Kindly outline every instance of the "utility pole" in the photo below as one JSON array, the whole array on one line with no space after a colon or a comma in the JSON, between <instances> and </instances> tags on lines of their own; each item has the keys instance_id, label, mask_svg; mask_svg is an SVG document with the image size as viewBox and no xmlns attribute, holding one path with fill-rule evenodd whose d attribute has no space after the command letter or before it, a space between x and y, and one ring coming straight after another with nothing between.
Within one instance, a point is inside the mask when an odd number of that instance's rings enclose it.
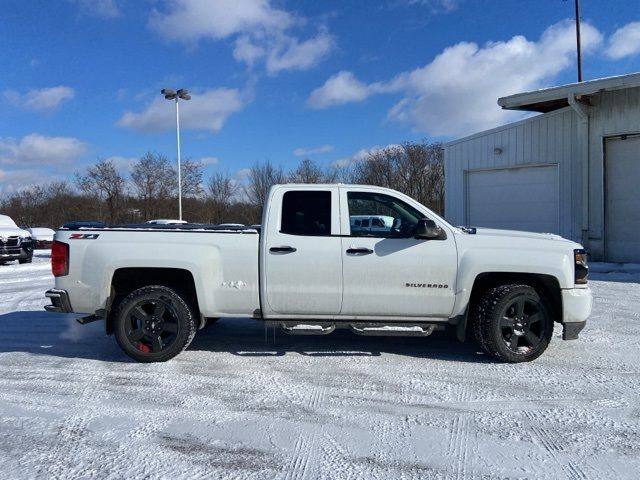
<instances>
[{"instance_id":1,"label":"utility pole","mask_svg":"<svg viewBox=\"0 0 640 480\"><path fill-rule=\"evenodd\" d=\"M576 33L577 59L577 72L578 82L582 82L582 68L581 49L580 26L580 4L579 0L575 0L575 11Z\"/></svg>"}]
</instances>

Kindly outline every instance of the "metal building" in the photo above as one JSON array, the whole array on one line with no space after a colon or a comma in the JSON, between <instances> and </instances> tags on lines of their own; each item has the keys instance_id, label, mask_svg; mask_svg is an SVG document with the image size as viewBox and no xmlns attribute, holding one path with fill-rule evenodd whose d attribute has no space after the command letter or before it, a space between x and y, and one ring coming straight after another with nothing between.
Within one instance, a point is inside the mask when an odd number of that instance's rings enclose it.
<instances>
[{"instance_id":1,"label":"metal building","mask_svg":"<svg viewBox=\"0 0 640 480\"><path fill-rule=\"evenodd\" d=\"M552 232L583 243L594 259L616 262L640 262L640 72L512 95L497 100L503 109L541 112L537 116L453 141L445 145L445 216L452 224L525 230L539 232Z\"/></svg>"}]
</instances>

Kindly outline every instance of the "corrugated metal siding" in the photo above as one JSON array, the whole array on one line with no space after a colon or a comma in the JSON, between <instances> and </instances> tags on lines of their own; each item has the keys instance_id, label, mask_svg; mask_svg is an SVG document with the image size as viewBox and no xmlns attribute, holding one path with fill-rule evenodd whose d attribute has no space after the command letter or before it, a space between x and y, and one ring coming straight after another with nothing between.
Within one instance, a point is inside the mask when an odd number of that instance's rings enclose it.
<instances>
[{"instance_id":1,"label":"corrugated metal siding","mask_svg":"<svg viewBox=\"0 0 640 480\"><path fill-rule=\"evenodd\" d=\"M593 106L590 110L589 149L589 235L590 239L589 246L595 258L603 258L604 254L603 238L605 234L604 229L604 212L605 208L604 195L604 138L624 134L640 133L640 88L630 88L622 90L603 92L593 97L591 102Z\"/></svg>"},{"instance_id":2,"label":"corrugated metal siding","mask_svg":"<svg viewBox=\"0 0 640 480\"><path fill-rule=\"evenodd\" d=\"M560 232L563 236L576 239L580 238L580 226L571 212L580 205L579 178L573 172L576 166L576 155L577 121L575 112L570 107L554 112L536 116L526 120L478 134L447 144L445 148L445 217L454 225L465 224L466 216L465 198L466 198L465 172L472 170L504 168L529 165L552 164L559 164L560 200ZM494 154L494 148L502 148L502 153L498 155Z\"/></svg>"}]
</instances>

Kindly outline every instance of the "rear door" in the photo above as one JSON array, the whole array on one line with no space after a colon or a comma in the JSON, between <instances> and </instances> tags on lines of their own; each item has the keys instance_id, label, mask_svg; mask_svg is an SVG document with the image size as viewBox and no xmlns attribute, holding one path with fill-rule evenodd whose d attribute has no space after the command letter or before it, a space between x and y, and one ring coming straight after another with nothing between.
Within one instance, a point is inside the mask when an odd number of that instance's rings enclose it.
<instances>
[{"instance_id":1,"label":"rear door","mask_svg":"<svg viewBox=\"0 0 640 480\"><path fill-rule=\"evenodd\" d=\"M262 309L264 317L276 317L284 315L334 315L340 312L342 300L342 266L339 215L338 187L322 187L314 188L301 186L297 187L277 187L270 198L266 229L263 233L261 278L263 287Z\"/></svg>"},{"instance_id":2,"label":"rear door","mask_svg":"<svg viewBox=\"0 0 640 480\"><path fill-rule=\"evenodd\" d=\"M421 218L429 218L429 214L418 209L418 205L413 205L386 192L374 192L371 188L343 187L341 191L341 205L343 232L342 247L344 289L341 315L361 317L448 317L453 310L457 262L455 242L450 231L446 230L446 238L425 240L415 238L413 234L416 225ZM372 218L393 218L385 228L363 229L353 226L349 217L367 215Z\"/></svg>"}]
</instances>

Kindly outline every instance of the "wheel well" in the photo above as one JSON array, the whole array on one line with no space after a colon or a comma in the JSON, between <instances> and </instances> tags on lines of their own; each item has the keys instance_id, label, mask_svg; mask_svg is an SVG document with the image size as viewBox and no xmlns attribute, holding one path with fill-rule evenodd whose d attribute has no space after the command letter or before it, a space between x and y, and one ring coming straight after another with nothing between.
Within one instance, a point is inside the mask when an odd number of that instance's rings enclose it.
<instances>
[{"instance_id":1,"label":"wheel well","mask_svg":"<svg viewBox=\"0 0 640 480\"><path fill-rule=\"evenodd\" d=\"M541 297L547 301L551 310L552 319L557 322L562 322L562 306L561 291L558 279L550 275L522 273L498 272L490 272L478 275L475 280L473 286L469 306L472 307L481 295L489 289L498 285L518 283L529 285L535 289Z\"/></svg>"},{"instance_id":2,"label":"wheel well","mask_svg":"<svg viewBox=\"0 0 640 480\"><path fill-rule=\"evenodd\" d=\"M191 306L197 319L200 317L200 314L193 275L188 270L172 268L122 268L116 270L112 278L110 300L108 307L108 313L106 321L106 333L109 334L113 333L113 322L112 313L119 302L130 293L139 288L151 285L162 285L171 288L183 296L184 300Z\"/></svg>"}]
</instances>

